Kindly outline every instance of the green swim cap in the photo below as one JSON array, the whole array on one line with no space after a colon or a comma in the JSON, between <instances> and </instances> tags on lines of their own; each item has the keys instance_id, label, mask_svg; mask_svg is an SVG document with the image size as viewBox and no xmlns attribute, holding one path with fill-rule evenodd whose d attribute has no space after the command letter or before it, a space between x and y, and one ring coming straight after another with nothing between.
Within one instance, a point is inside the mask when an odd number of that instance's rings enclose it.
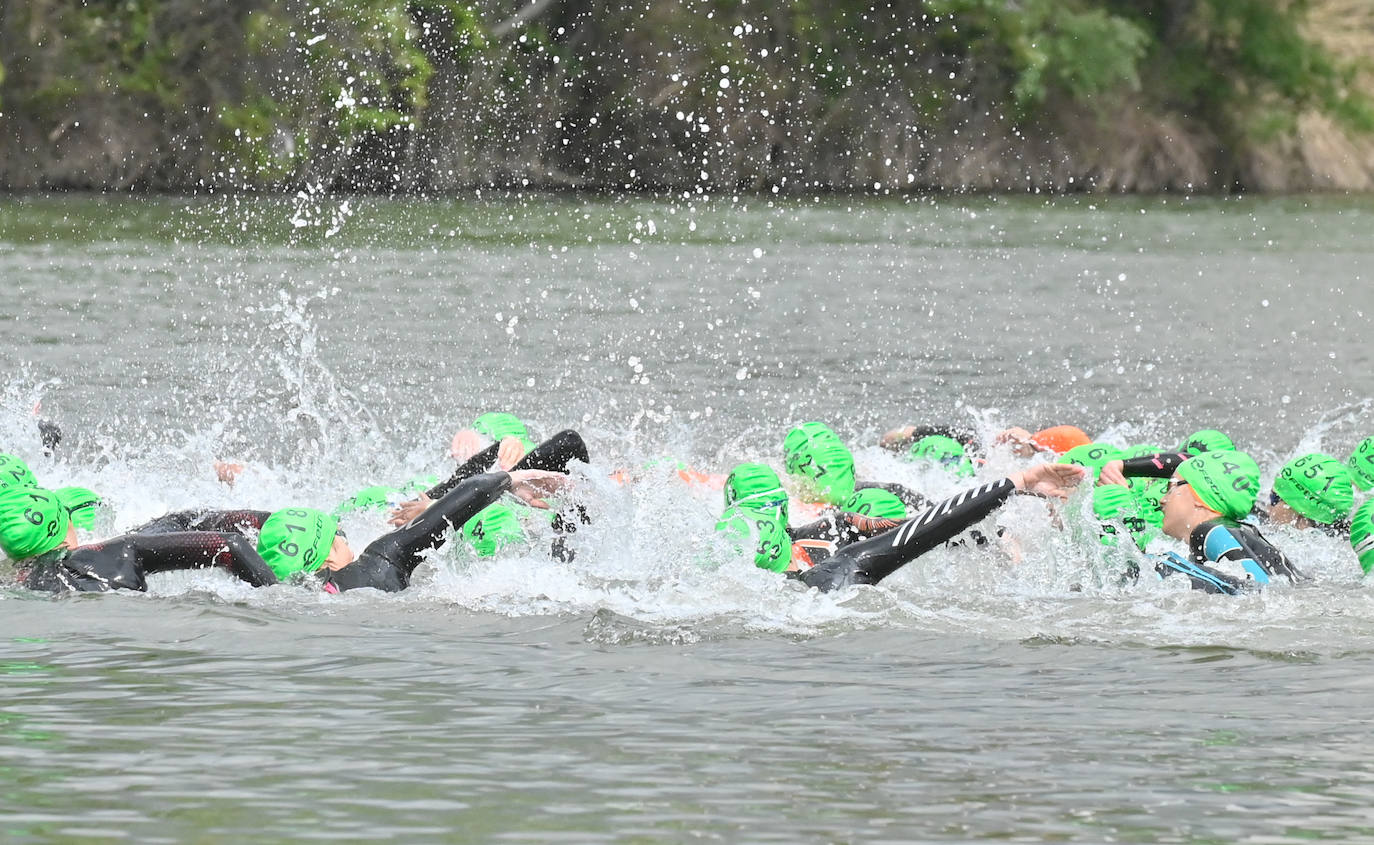
<instances>
[{"instance_id":1,"label":"green swim cap","mask_svg":"<svg viewBox=\"0 0 1374 845\"><path fill-rule=\"evenodd\" d=\"M66 538L71 516L54 492L36 487L17 487L0 491L0 548L13 560L18 561L50 551L61 545Z\"/></svg>"},{"instance_id":2,"label":"green swim cap","mask_svg":"<svg viewBox=\"0 0 1374 845\"><path fill-rule=\"evenodd\" d=\"M1351 472L1354 483L1364 492L1374 487L1374 437L1370 437L1360 442L1349 457L1347 464Z\"/></svg>"},{"instance_id":3,"label":"green swim cap","mask_svg":"<svg viewBox=\"0 0 1374 845\"><path fill-rule=\"evenodd\" d=\"M0 454L0 490L15 488L38 487L37 480L24 461L16 456L8 454Z\"/></svg>"},{"instance_id":4,"label":"green swim cap","mask_svg":"<svg viewBox=\"0 0 1374 845\"><path fill-rule=\"evenodd\" d=\"M1248 514L1253 507L1259 491L1259 469L1254 460L1244 453L1233 451L1210 451L1185 460L1175 473L1186 482L1205 506L1229 518L1239 519Z\"/></svg>"},{"instance_id":5,"label":"green swim cap","mask_svg":"<svg viewBox=\"0 0 1374 845\"><path fill-rule=\"evenodd\" d=\"M1232 440L1222 432L1212 429L1198 431L1189 436L1180 446L1178 451L1194 455L1217 451L1235 451L1235 446Z\"/></svg>"},{"instance_id":6,"label":"green swim cap","mask_svg":"<svg viewBox=\"0 0 1374 845\"><path fill-rule=\"evenodd\" d=\"M389 506L393 497L401 496L400 491L385 485L374 485L361 490L339 504L332 513L336 518L348 513L366 510L380 510Z\"/></svg>"},{"instance_id":7,"label":"green swim cap","mask_svg":"<svg viewBox=\"0 0 1374 845\"><path fill-rule=\"evenodd\" d=\"M1353 481L1349 469L1334 457L1320 453L1311 453L1290 461L1283 467L1273 484L1274 491L1282 501L1299 514L1321 524L1334 523L1348 516L1354 504Z\"/></svg>"},{"instance_id":8,"label":"green swim cap","mask_svg":"<svg viewBox=\"0 0 1374 845\"><path fill-rule=\"evenodd\" d=\"M1355 512L1352 518L1350 543L1364 572L1368 574L1374 566L1374 498L1364 502Z\"/></svg>"},{"instance_id":9,"label":"green swim cap","mask_svg":"<svg viewBox=\"0 0 1374 845\"><path fill-rule=\"evenodd\" d=\"M1143 516L1139 499L1129 488L1114 484L1096 486L1093 491L1093 511L1099 522L1102 545L1117 546L1117 527L1114 523L1119 521L1126 529L1135 545L1142 550L1158 533L1155 526Z\"/></svg>"},{"instance_id":10,"label":"green swim cap","mask_svg":"<svg viewBox=\"0 0 1374 845\"><path fill-rule=\"evenodd\" d=\"M857 491L842 505L841 510L882 519L907 519L906 506L897 496L882 488L866 488Z\"/></svg>"},{"instance_id":11,"label":"green swim cap","mask_svg":"<svg viewBox=\"0 0 1374 845\"><path fill-rule=\"evenodd\" d=\"M908 460L938 464L959 477L971 477L974 473L973 466L968 459L963 445L955 439L940 435L930 435L914 442L907 453Z\"/></svg>"},{"instance_id":12,"label":"green swim cap","mask_svg":"<svg viewBox=\"0 0 1374 845\"><path fill-rule=\"evenodd\" d=\"M716 524L716 530L723 533L734 542L739 553L744 554L752 551L756 566L775 572L787 571L791 557L791 539L787 532L785 523L774 511L752 509L733 504L725 510Z\"/></svg>"},{"instance_id":13,"label":"green swim cap","mask_svg":"<svg viewBox=\"0 0 1374 845\"><path fill-rule=\"evenodd\" d=\"M1167 489L1167 480L1161 478L1139 477L1130 479L1131 483L1131 490L1137 501L1139 513L1145 520L1156 528L1162 528L1163 520L1162 501Z\"/></svg>"},{"instance_id":14,"label":"green swim cap","mask_svg":"<svg viewBox=\"0 0 1374 845\"><path fill-rule=\"evenodd\" d=\"M787 519L788 497L776 473L772 468L760 463L743 463L735 467L727 478L723 488L724 500L726 507L737 503L751 507L780 507L782 518Z\"/></svg>"},{"instance_id":15,"label":"green swim cap","mask_svg":"<svg viewBox=\"0 0 1374 845\"><path fill-rule=\"evenodd\" d=\"M1105 443L1090 443L1074 447L1060 457L1057 462L1063 464L1073 464L1083 466L1091 470L1095 479L1099 475L1102 468L1108 462L1125 458L1123 453L1115 447Z\"/></svg>"},{"instance_id":16,"label":"green swim cap","mask_svg":"<svg viewBox=\"0 0 1374 845\"><path fill-rule=\"evenodd\" d=\"M436 486L439 480L435 475L424 475L415 477L404 484L400 492L408 494L411 493L423 493Z\"/></svg>"},{"instance_id":17,"label":"green swim cap","mask_svg":"<svg viewBox=\"0 0 1374 845\"><path fill-rule=\"evenodd\" d=\"M807 499L837 506L853 495L855 488L854 460L851 452L837 441L833 443L814 444L802 450L793 474L805 480L803 493Z\"/></svg>"},{"instance_id":18,"label":"green swim cap","mask_svg":"<svg viewBox=\"0 0 1374 845\"><path fill-rule=\"evenodd\" d=\"M825 447L836 446L843 448L843 443L833 431L823 423L814 421L800 424L789 431L785 437L783 447L785 472L789 474L803 474L801 468L817 450Z\"/></svg>"},{"instance_id":19,"label":"green swim cap","mask_svg":"<svg viewBox=\"0 0 1374 845\"><path fill-rule=\"evenodd\" d=\"M527 537L515 506L498 502L487 507L466 522L462 528L463 535L476 553L482 557L492 556L507 546L524 543Z\"/></svg>"},{"instance_id":20,"label":"green swim cap","mask_svg":"<svg viewBox=\"0 0 1374 845\"><path fill-rule=\"evenodd\" d=\"M72 522L80 528L89 531L93 529L95 522L97 510L102 502L98 495L86 488L71 486L56 489L52 491L69 513Z\"/></svg>"},{"instance_id":21,"label":"green swim cap","mask_svg":"<svg viewBox=\"0 0 1374 845\"><path fill-rule=\"evenodd\" d=\"M525 445L526 451L534 447L524 423L512 414L501 412L483 414L475 420L471 427L480 434L494 442L498 442L507 437L516 437Z\"/></svg>"},{"instance_id":22,"label":"green swim cap","mask_svg":"<svg viewBox=\"0 0 1374 845\"><path fill-rule=\"evenodd\" d=\"M320 568L328 556L337 531L338 523L336 518L319 510L307 508L293 508L273 512L264 523L260 532L257 547L258 552L282 582L298 572L311 572Z\"/></svg>"}]
</instances>

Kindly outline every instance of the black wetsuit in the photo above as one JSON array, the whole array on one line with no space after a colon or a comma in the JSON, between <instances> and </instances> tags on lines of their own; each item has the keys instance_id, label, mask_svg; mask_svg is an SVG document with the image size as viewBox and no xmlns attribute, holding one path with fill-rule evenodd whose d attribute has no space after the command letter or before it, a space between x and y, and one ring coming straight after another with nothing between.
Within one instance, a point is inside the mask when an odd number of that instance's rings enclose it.
<instances>
[{"instance_id":1,"label":"black wetsuit","mask_svg":"<svg viewBox=\"0 0 1374 845\"><path fill-rule=\"evenodd\" d=\"M941 502L919 516L899 523L897 527L873 537L842 548L827 560L809 569L793 572L788 575L824 592L856 584L875 584L915 558L946 542L987 516L1016 490L1009 478L962 492Z\"/></svg>"},{"instance_id":2,"label":"black wetsuit","mask_svg":"<svg viewBox=\"0 0 1374 845\"><path fill-rule=\"evenodd\" d=\"M1189 559L1185 560L1175 554L1167 555L1156 562L1156 572L1162 577L1178 574L1188 577L1193 588L1212 593L1233 594L1268 584L1280 577L1296 584L1311 579L1300 571L1252 525L1222 517L1207 521L1195 527L1189 536Z\"/></svg>"},{"instance_id":3,"label":"black wetsuit","mask_svg":"<svg viewBox=\"0 0 1374 845\"><path fill-rule=\"evenodd\" d=\"M221 567L253 586L276 584L275 575L248 540L239 534L194 531L146 535L128 534L99 543L85 545L73 550L57 549L23 562L28 571L21 578L29 589L53 592L100 592L118 589L146 591L145 575L160 572Z\"/></svg>"},{"instance_id":4,"label":"black wetsuit","mask_svg":"<svg viewBox=\"0 0 1374 845\"><path fill-rule=\"evenodd\" d=\"M793 543L805 550L811 564L818 564L829 558L839 549L881 533L901 524L902 520L882 519L845 511L831 511L814 521L801 526L786 528Z\"/></svg>"}]
</instances>

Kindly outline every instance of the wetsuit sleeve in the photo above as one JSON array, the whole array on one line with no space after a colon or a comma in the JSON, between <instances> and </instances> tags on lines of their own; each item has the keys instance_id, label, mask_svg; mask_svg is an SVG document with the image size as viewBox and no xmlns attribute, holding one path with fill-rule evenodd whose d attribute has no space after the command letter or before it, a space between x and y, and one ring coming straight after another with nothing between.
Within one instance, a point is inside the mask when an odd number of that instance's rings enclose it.
<instances>
[{"instance_id":1,"label":"wetsuit sleeve","mask_svg":"<svg viewBox=\"0 0 1374 845\"><path fill-rule=\"evenodd\" d=\"M241 535L199 531L151 535L126 535L122 540L133 553L139 567L145 573L208 568L214 566L222 567L240 579L256 587L278 583L275 575L251 544Z\"/></svg>"},{"instance_id":2,"label":"wetsuit sleeve","mask_svg":"<svg viewBox=\"0 0 1374 845\"><path fill-rule=\"evenodd\" d=\"M1156 453L1158 454L1124 460L1122 472L1127 477L1149 477L1168 478L1172 476L1182 462L1192 456L1185 453Z\"/></svg>"},{"instance_id":3,"label":"wetsuit sleeve","mask_svg":"<svg viewBox=\"0 0 1374 845\"><path fill-rule=\"evenodd\" d=\"M924 496L899 483L887 482L856 482L855 490L870 489L881 489L893 494L911 511L923 511L930 505L929 500Z\"/></svg>"},{"instance_id":4,"label":"wetsuit sleeve","mask_svg":"<svg viewBox=\"0 0 1374 845\"><path fill-rule=\"evenodd\" d=\"M495 443L479 452L457 468L453 474L447 480L443 481L426 491L426 496L433 500L439 499L455 488L466 479L488 471L496 465L499 449L499 443Z\"/></svg>"},{"instance_id":5,"label":"wetsuit sleeve","mask_svg":"<svg viewBox=\"0 0 1374 845\"><path fill-rule=\"evenodd\" d=\"M41 443L47 455L52 453L62 441L62 432L60 428L55 422L45 419L38 419L37 424Z\"/></svg>"},{"instance_id":6,"label":"wetsuit sleeve","mask_svg":"<svg viewBox=\"0 0 1374 845\"><path fill-rule=\"evenodd\" d=\"M510 476L504 472L493 472L468 478L427 508L422 514L401 528L384 535L373 541L354 562L328 574L325 589L332 592L365 587L392 592L406 589L410 576L421 561L420 553L441 546L450 530L458 529L480 511L497 500L511 485Z\"/></svg>"},{"instance_id":7,"label":"wetsuit sleeve","mask_svg":"<svg viewBox=\"0 0 1374 845\"><path fill-rule=\"evenodd\" d=\"M903 522L896 528L845 548L829 560L795 576L808 585L826 591L853 584L875 584L918 556L943 543L987 516L1016 490L1010 478L963 492L943 501L920 516Z\"/></svg>"},{"instance_id":8,"label":"wetsuit sleeve","mask_svg":"<svg viewBox=\"0 0 1374 845\"><path fill-rule=\"evenodd\" d=\"M524 456L512 469L517 470L541 470L568 473L568 464L575 460L585 463L590 463L588 450L583 438L574 430L563 430L537 446Z\"/></svg>"},{"instance_id":9,"label":"wetsuit sleeve","mask_svg":"<svg viewBox=\"0 0 1374 845\"><path fill-rule=\"evenodd\" d=\"M793 541L802 540L820 540L835 541L841 538L840 514L835 512L826 515L812 522L799 526L787 526L787 532Z\"/></svg>"},{"instance_id":10,"label":"wetsuit sleeve","mask_svg":"<svg viewBox=\"0 0 1374 845\"><path fill-rule=\"evenodd\" d=\"M127 531L126 534L162 534L195 530L191 527L195 521L205 515L214 512L201 509L170 512L162 515Z\"/></svg>"},{"instance_id":11,"label":"wetsuit sleeve","mask_svg":"<svg viewBox=\"0 0 1374 845\"><path fill-rule=\"evenodd\" d=\"M902 520L877 518L855 513L843 512L841 516L850 529L861 537L868 538L892 529L901 525Z\"/></svg>"},{"instance_id":12,"label":"wetsuit sleeve","mask_svg":"<svg viewBox=\"0 0 1374 845\"><path fill-rule=\"evenodd\" d=\"M243 510L231 510L227 511L206 511L190 523L190 530L241 534L246 530L260 531L264 523L271 516L271 511Z\"/></svg>"}]
</instances>

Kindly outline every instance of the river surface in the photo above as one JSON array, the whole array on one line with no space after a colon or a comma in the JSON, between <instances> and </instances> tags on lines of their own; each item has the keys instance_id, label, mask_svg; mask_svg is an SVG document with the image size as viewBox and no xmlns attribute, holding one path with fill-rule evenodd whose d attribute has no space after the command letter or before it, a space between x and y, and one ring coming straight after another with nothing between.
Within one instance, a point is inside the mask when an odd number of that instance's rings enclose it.
<instances>
[{"instance_id":1,"label":"river surface","mask_svg":"<svg viewBox=\"0 0 1374 845\"><path fill-rule=\"evenodd\" d=\"M113 506L97 527L110 535L172 508L332 506L362 486L449 472L448 438L483 411L512 410L542 435L577 427L592 447L577 494L592 516L571 563L553 561L542 542L479 560L455 542L432 555L407 593L326 595L299 584L254 590L214 572L153 576L149 593L54 598L0 591L0 835L8 842L82 841L845 842L949 841L1208 842L1374 841L1374 595L1344 541L1280 528L1269 533L1316 581L1228 600L1152 579L1121 587L1118 564L1079 531L1085 500L1071 500L1060 532L1039 500L1017 497L989 520L1018 540L1020 562L1002 545L937 549L878 586L819 596L732 557L713 533L720 493L684 486L662 456L721 473L743 459L778 463L787 426L824 419L855 449L860 477L901 481L939 496L968 484L901 461L873 445L883 429L905 423L955 423L983 432L1072 422L1110 442L1175 444L1196 428L1222 428L1259 460L1267 482L1286 458L1319 448L1341 457L1374 429L1374 200L1356 199L614 199L500 195L429 201L339 197L164 199L41 197L0 199L0 449L24 456L43 483L91 486ZM66 431L57 455L44 456L32 421L35 405ZM344 519L356 547L386 529L378 514ZM217 457L248 466L233 488L215 480ZM611 470L645 467L630 486L609 480ZM980 477L1006 472L1011 458L993 454Z\"/></svg>"}]
</instances>

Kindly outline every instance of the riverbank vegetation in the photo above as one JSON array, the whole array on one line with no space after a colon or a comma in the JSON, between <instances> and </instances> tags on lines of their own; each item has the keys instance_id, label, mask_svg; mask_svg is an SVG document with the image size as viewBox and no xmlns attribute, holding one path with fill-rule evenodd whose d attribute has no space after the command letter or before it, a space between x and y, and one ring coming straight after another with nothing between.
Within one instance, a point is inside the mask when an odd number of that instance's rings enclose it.
<instances>
[{"instance_id":1,"label":"riverbank vegetation","mask_svg":"<svg viewBox=\"0 0 1374 845\"><path fill-rule=\"evenodd\" d=\"M1366 63L1374 53L1374 12L1359 0L807 0L777 4L731 0L319 0L312 2L161 0L12 0L0 10L0 185L10 190L317 190L447 192L486 186L607 190L796 192L821 190L1208 191L1374 189L1374 90Z\"/></svg>"}]
</instances>

